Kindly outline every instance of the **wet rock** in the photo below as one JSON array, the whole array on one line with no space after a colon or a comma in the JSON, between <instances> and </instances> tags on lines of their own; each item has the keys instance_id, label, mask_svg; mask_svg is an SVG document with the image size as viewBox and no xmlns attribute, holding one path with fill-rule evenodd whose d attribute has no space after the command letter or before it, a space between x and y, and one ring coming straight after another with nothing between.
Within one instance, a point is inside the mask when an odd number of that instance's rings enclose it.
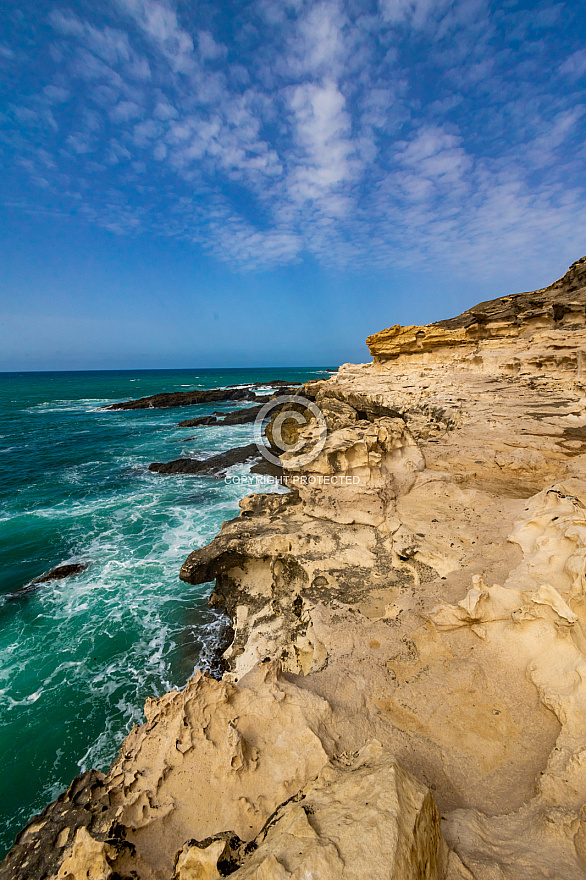
<instances>
[{"instance_id":1,"label":"wet rock","mask_svg":"<svg viewBox=\"0 0 586 880\"><path fill-rule=\"evenodd\" d=\"M257 394L251 389L265 387L278 388L281 394L288 390L293 393L299 388L299 384L292 384L283 380L274 380L266 383L252 383L244 387L240 386L230 386L226 388L216 389L161 393L134 400L112 404L102 408L106 410L128 410L152 408L170 408L225 401L256 400L266 400L267 396Z\"/></svg>"},{"instance_id":2,"label":"wet rock","mask_svg":"<svg viewBox=\"0 0 586 880\"><path fill-rule=\"evenodd\" d=\"M43 583L57 579L61 579L75 575L85 571L88 567L86 563L71 563L56 567L44 575L34 581L34 585Z\"/></svg>"},{"instance_id":3,"label":"wet rock","mask_svg":"<svg viewBox=\"0 0 586 880\"><path fill-rule=\"evenodd\" d=\"M240 409L228 413L216 412L211 415L182 421L176 427L194 427L216 425L214 424L229 426L250 423L254 422L264 404L253 407Z\"/></svg>"},{"instance_id":4,"label":"wet rock","mask_svg":"<svg viewBox=\"0 0 586 880\"><path fill-rule=\"evenodd\" d=\"M7 602L24 598L28 595L35 592L43 584L54 580L58 580L77 575L86 570L88 566L86 563L69 563L55 568L30 583L23 586L17 590L4 595L3 599Z\"/></svg>"},{"instance_id":5,"label":"wet rock","mask_svg":"<svg viewBox=\"0 0 586 880\"><path fill-rule=\"evenodd\" d=\"M207 426L211 425L216 424L218 420L214 414L210 416L203 416L185 420L178 423L177 427L192 427Z\"/></svg>"},{"instance_id":6,"label":"wet rock","mask_svg":"<svg viewBox=\"0 0 586 880\"><path fill-rule=\"evenodd\" d=\"M102 409L106 410L129 410L155 408L171 408L226 401L256 400L255 394L247 388L196 390L193 391L162 393L134 400L108 405Z\"/></svg>"},{"instance_id":7,"label":"wet rock","mask_svg":"<svg viewBox=\"0 0 586 880\"><path fill-rule=\"evenodd\" d=\"M108 838L115 842L115 819L103 798L105 776L95 770L91 770L74 779L68 789L29 822L17 836L13 847L0 866L0 880L14 880L19 877L27 880L56 877L64 860L74 847L76 839L86 840L87 829L91 828L94 838L94 845L101 847L105 845L104 841ZM92 856L87 852L86 871ZM122 842L119 835L116 842L117 848Z\"/></svg>"},{"instance_id":8,"label":"wet rock","mask_svg":"<svg viewBox=\"0 0 586 880\"><path fill-rule=\"evenodd\" d=\"M264 405L265 404L249 408L236 410L225 415L220 424L227 426L250 423L254 422Z\"/></svg>"},{"instance_id":9,"label":"wet rock","mask_svg":"<svg viewBox=\"0 0 586 880\"><path fill-rule=\"evenodd\" d=\"M195 474L205 476L224 476L229 468L235 465L260 460L261 455L256 444L252 443L242 447L237 447L202 460L190 459L179 459L164 463L153 463L148 466L150 471L166 475L181 474Z\"/></svg>"},{"instance_id":10,"label":"wet rock","mask_svg":"<svg viewBox=\"0 0 586 880\"><path fill-rule=\"evenodd\" d=\"M279 379L265 382L258 382L249 384L247 387L252 388L264 388L266 387L282 389L289 389L294 390L300 387L301 383L295 382L293 383L286 380L277 380ZM230 387L239 387L237 386L227 386Z\"/></svg>"}]
</instances>

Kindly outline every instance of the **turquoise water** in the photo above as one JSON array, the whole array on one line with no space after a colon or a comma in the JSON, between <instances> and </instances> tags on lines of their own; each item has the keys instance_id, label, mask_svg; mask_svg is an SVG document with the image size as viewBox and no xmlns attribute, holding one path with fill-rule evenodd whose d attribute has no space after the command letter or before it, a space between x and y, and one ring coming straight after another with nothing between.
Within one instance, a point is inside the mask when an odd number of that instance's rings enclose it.
<instances>
[{"instance_id":1,"label":"turquoise water","mask_svg":"<svg viewBox=\"0 0 586 880\"><path fill-rule=\"evenodd\" d=\"M179 568L190 551L212 540L223 521L236 515L242 488L217 479L189 476L162 476L148 472L148 463L187 455L204 456L253 441L253 425L180 429L174 425L184 418L235 408L229 404L121 412L100 412L100 405L162 392L282 379L304 381L324 374L320 368L276 370L183 370L0 374L0 756L0 858L24 822L62 791L75 775L91 767L106 769L133 723L142 722L145 697L183 686L195 668L207 664L222 621L205 603L211 585L193 587L178 581ZM8 595L52 568L68 562L85 562L89 568L78 576L43 584L32 592L7 600ZM197 440L179 442L192 434Z\"/></svg>"}]
</instances>

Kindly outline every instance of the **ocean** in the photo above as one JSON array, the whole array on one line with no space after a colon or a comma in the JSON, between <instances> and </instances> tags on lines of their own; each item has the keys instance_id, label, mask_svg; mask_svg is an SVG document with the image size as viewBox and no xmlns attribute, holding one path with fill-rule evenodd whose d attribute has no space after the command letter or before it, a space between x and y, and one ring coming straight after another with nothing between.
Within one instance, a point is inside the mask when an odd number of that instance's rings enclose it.
<instances>
[{"instance_id":1,"label":"ocean","mask_svg":"<svg viewBox=\"0 0 586 880\"><path fill-rule=\"evenodd\" d=\"M201 457L253 442L253 425L176 428L180 420L252 404L213 404L163 410L99 411L103 405L162 392L212 388L280 379L302 382L323 376L329 367L291 369L167 370L21 373L0 374L0 697L0 859L11 845L18 830L69 784L73 777L90 768L107 769L131 725L142 722L145 698L183 687L195 668L208 668L223 618L206 607L211 584L193 587L178 580L180 566L191 550L210 542L224 521L237 515L241 486L204 476L164 476L148 472L148 463L188 456ZM47 582L30 591L18 591L50 569L71 562L87 563L87 570L73 577ZM248 471L243 464L234 473Z\"/></svg>"}]
</instances>

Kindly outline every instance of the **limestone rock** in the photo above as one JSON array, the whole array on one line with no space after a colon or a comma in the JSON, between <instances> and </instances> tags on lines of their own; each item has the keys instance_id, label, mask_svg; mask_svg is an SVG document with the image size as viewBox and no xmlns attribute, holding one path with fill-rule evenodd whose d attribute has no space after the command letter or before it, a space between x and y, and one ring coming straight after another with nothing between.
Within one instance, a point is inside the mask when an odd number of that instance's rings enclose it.
<instances>
[{"instance_id":1,"label":"limestone rock","mask_svg":"<svg viewBox=\"0 0 586 880\"><path fill-rule=\"evenodd\" d=\"M428 790L398 766L391 756L377 742L370 742L354 756L345 756L329 763L314 781L308 784L298 796L278 810L256 842L258 847L241 868L232 875L237 880L259 880L276 877L301 879L310 875L325 880L422 880L441 880L445 874L447 848L441 835L439 813Z\"/></svg>"},{"instance_id":2,"label":"limestone rock","mask_svg":"<svg viewBox=\"0 0 586 880\"><path fill-rule=\"evenodd\" d=\"M336 756L292 798L277 808L255 840L246 846L235 836L227 832L202 841L189 841L177 855L174 880L215 880L228 874L238 880L317 877L321 880L361 880L366 876L371 880L440 880L445 876L448 852L441 833L439 814L428 789L403 770L378 741L371 741L356 753Z\"/></svg>"},{"instance_id":3,"label":"limestone rock","mask_svg":"<svg viewBox=\"0 0 586 880\"><path fill-rule=\"evenodd\" d=\"M201 843L197 841L188 841L176 855L173 880L218 880L219 873L222 869L222 864L232 857L228 839L229 835L221 835L216 839L207 839Z\"/></svg>"},{"instance_id":4,"label":"limestone rock","mask_svg":"<svg viewBox=\"0 0 586 880\"><path fill-rule=\"evenodd\" d=\"M423 328L393 328L369 338L374 363L342 366L330 380L308 383L301 392L321 408L329 431L323 450L300 469L290 456L282 456L290 493L249 496L240 502L241 511L210 544L191 553L179 575L190 584L216 583L210 602L229 616L234 638L223 654L222 682L196 674L184 688L147 703L145 724L131 731L107 776L84 777L24 829L0 870L0 880L56 876L60 870L96 870L141 880L225 876L271 880L340 877L444 877L454 880L579 880L586 872L586 394L585 257L550 288L480 304L457 318ZM318 429L312 421L294 428L301 440L312 441ZM442 814L447 856L440 837L434 801Z\"/></svg>"},{"instance_id":5,"label":"limestone rock","mask_svg":"<svg viewBox=\"0 0 586 880\"><path fill-rule=\"evenodd\" d=\"M141 858L163 877L170 874L176 852L191 838L202 839L231 828L242 840L252 840L277 806L293 794L326 763L333 746L328 719L331 711L326 701L289 683L281 674L277 663L267 663L237 686L196 674L182 692L173 691L159 699L146 702L146 724L133 730L123 744L119 758L112 767L107 780L111 801L116 807L116 821L126 829L126 837Z\"/></svg>"},{"instance_id":6,"label":"limestone rock","mask_svg":"<svg viewBox=\"0 0 586 880\"><path fill-rule=\"evenodd\" d=\"M400 356L433 352L436 356L444 354L443 349L461 348L470 352L491 350L496 342L510 338L521 341L534 335L543 336L543 331L550 330L562 339L565 332L586 329L586 257L571 266L564 277L548 287L538 291L504 297L481 303L455 318L437 322L424 327L416 326L404 327L397 325L369 336L367 342L371 355L379 361ZM574 368L582 361L573 354Z\"/></svg>"},{"instance_id":7,"label":"limestone rock","mask_svg":"<svg viewBox=\"0 0 586 880\"><path fill-rule=\"evenodd\" d=\"M62 863L57 875L57 880L108 880L112 873L109 857L113 854L112 847L105 843L92 838L85 827L81 827L76 834L71 853Z\"/></svg>"}]
</instances>

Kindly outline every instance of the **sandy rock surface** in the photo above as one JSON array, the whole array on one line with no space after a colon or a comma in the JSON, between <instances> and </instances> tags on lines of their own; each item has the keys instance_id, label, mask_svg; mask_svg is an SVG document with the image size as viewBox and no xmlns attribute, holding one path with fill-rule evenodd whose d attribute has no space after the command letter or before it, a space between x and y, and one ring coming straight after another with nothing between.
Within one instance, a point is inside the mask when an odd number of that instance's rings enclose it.
<instances>
[{"instance_id":1,"label":"sandy rock surface","mask_svg":"<svg viewBox=\"0 0 586 880\"><path fill-rule=\"evenodd\" d=\"M146 723L131 732L107 776L87 774L24 830L0 870L0 877L129 878L148 880L331 878L448 878L452 880L575 880L586 873L586 257L550 288L480 304L457 318L426 327L391 328L368 338L374 363L343 366L333 378L306 389L323 413L329 431L322 451L299 471L293 454L281 457L292 489L287 495L255 495L241 500L241 512L209 545L190 554L180 576L191 584L215 582L211 603L228 611L235 636L225 653L223 681L196 674L183 690L146 703ZM319 427L311 421L300 433L309 444L318 438Z\"/></svg>"}]
</instances>

